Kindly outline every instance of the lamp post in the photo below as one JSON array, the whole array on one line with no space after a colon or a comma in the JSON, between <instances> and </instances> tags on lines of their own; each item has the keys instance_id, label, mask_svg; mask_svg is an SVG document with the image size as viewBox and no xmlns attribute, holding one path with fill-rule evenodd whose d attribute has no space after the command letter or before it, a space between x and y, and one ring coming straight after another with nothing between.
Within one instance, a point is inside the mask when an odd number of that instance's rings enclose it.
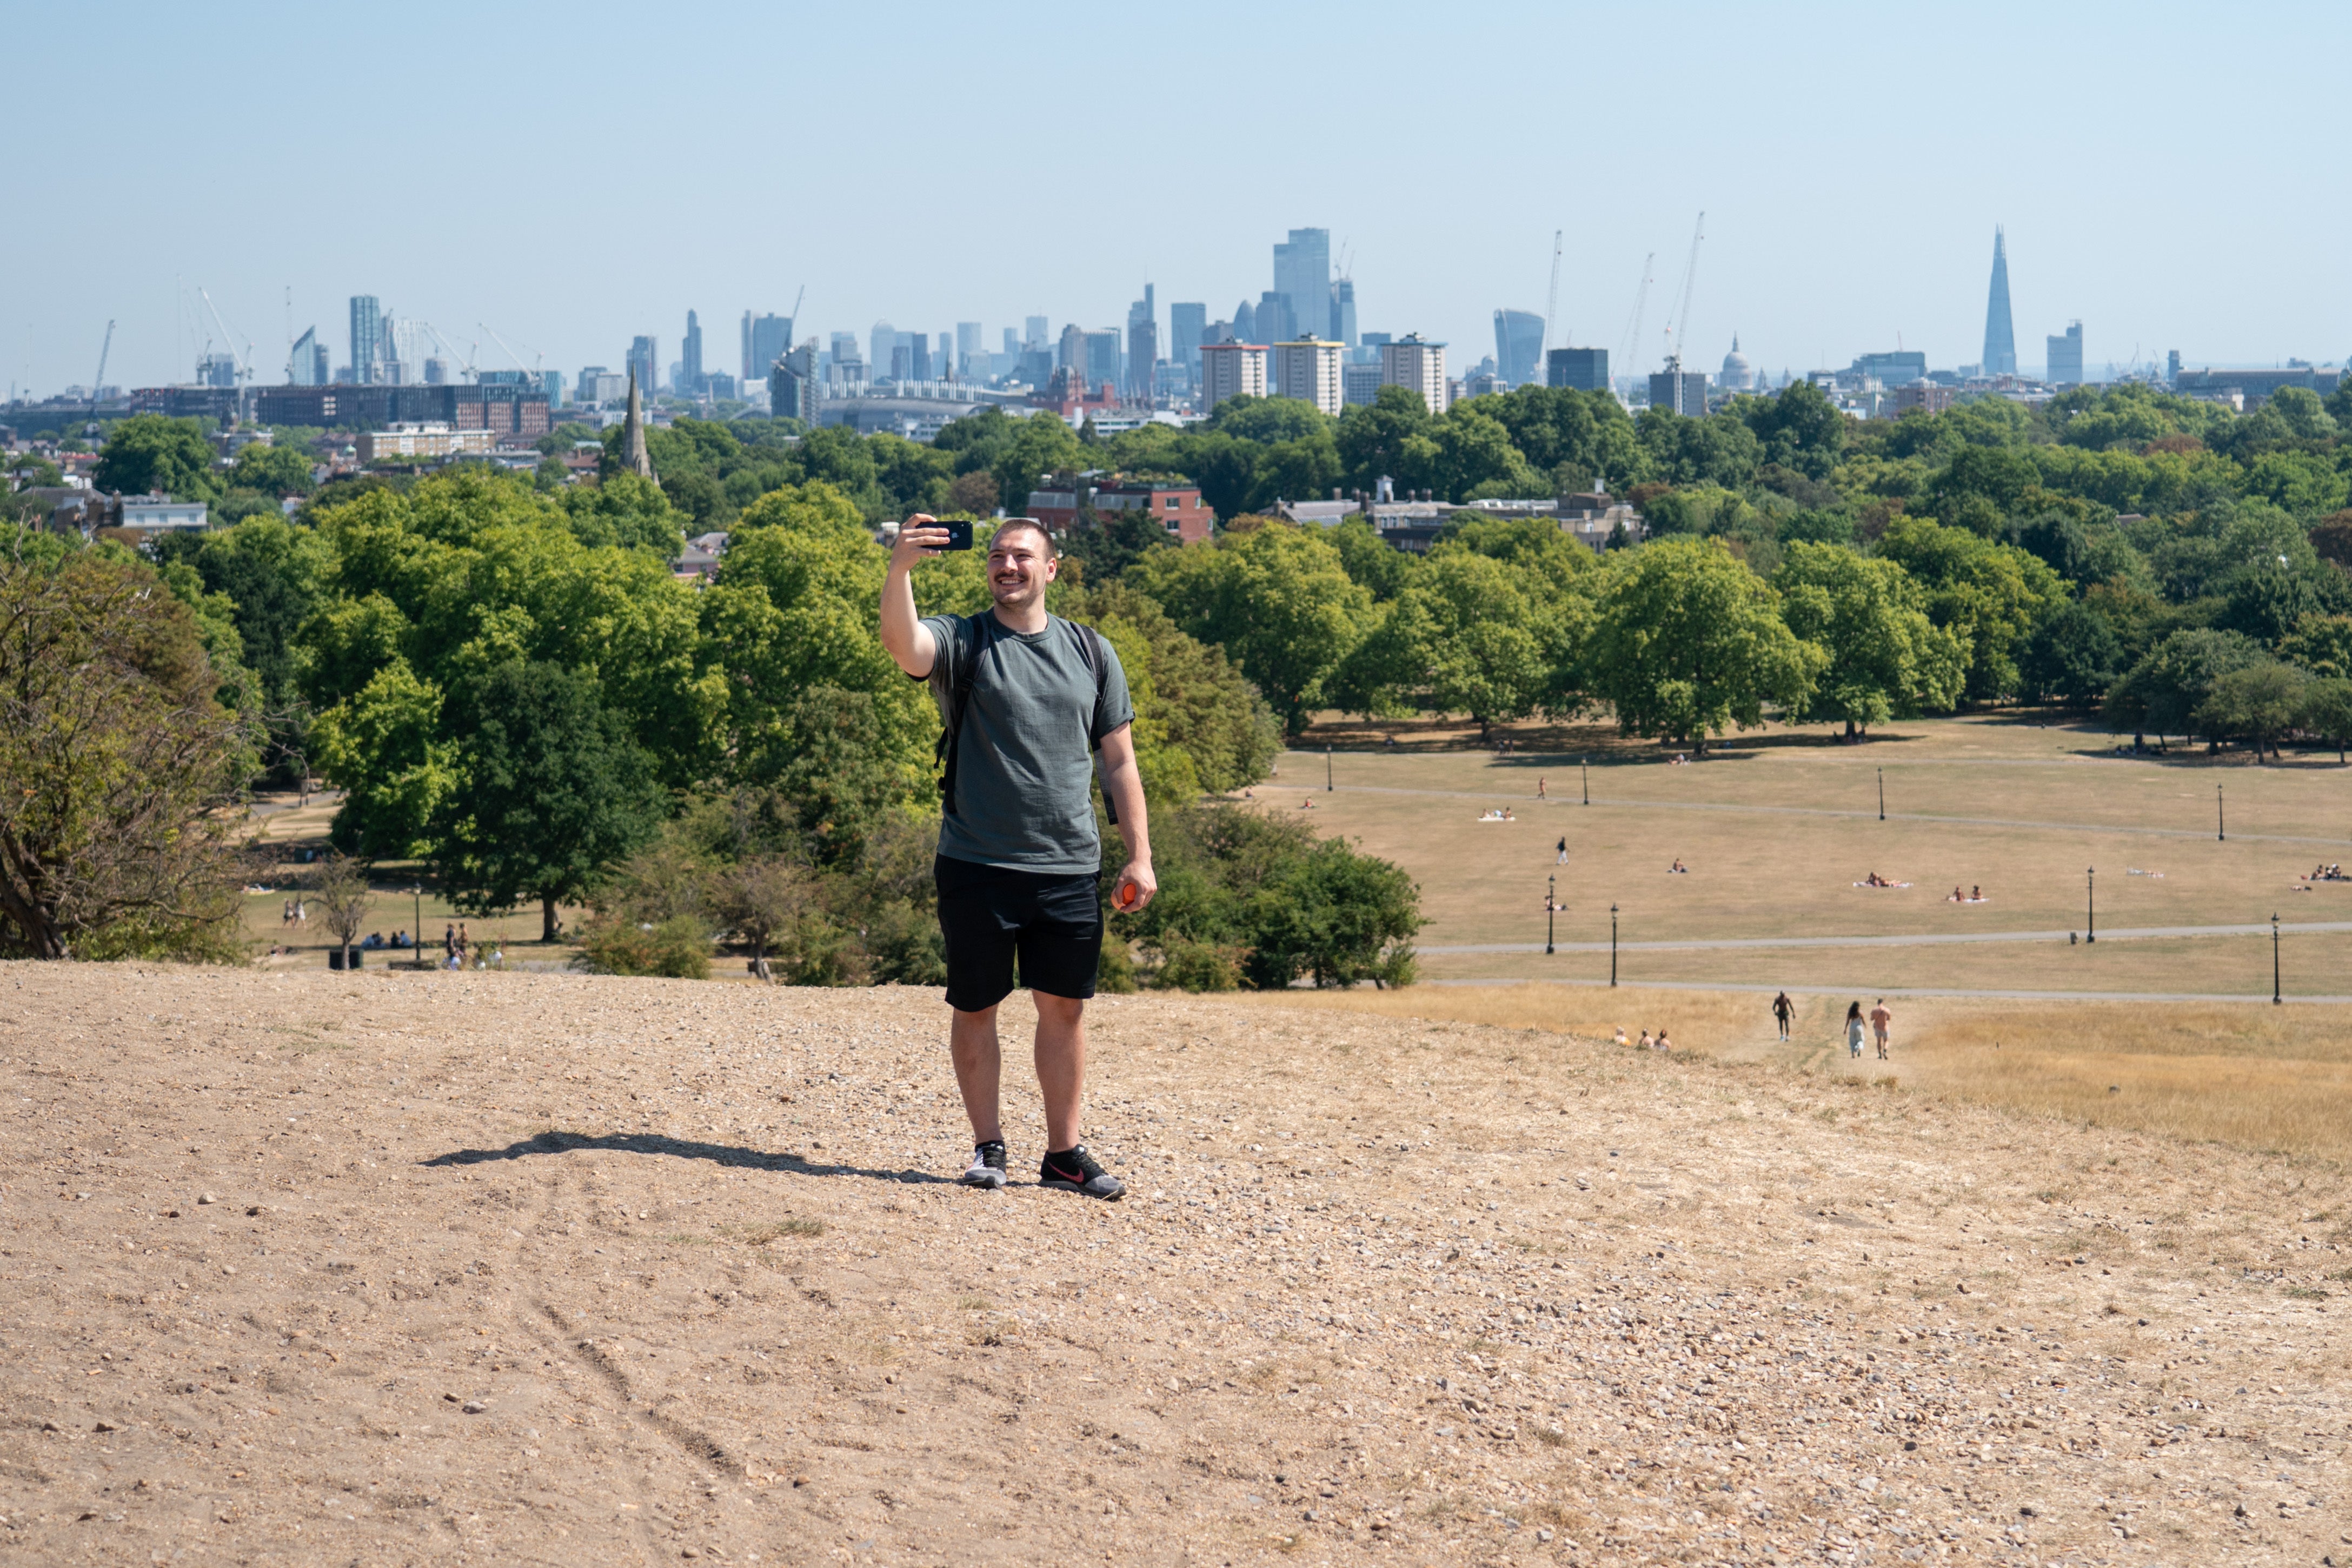
<instances>
[{"instance_id":1,"label":"lamp post","mask_svg":"<svg viewBox=\"0 0 2352 1568\"><path fill-rule=\"evenodd\" d=\"M2217 841L2226 841L2226 824L2223 794L2223 786L2217 783Z\"/></svg>"},{"instance_id":2,"label":"lamp post","mask_svg":"<svg viewBox=\"0 0 2352 1568\"><path fill-rule=\"evenodd\" d=\"M1884 782L1884 771L1882 766L1876 770L1877 773L1878 803L1878 819L1883 822L1885 818Z\"/></svg>"},{"instance_id":3,"label":"lamp post","mask_svg":"<svg viewBox=\"0 0 2352 1568\"><path fill-rule=\"evenodd\" d=\"M1332 772L1332 747L1327 742L1326 759L1327 763L1327 793L1333 791Z\"/></svg>"},{"instance_id":4,"label":"lamp post","mask_svg":"<svg viewBox=\"0 0 2352 1568\"><path fill-rule=\"evenodd\" d=\"M415 969L422 968L421 883L412 885L412 894L414 904L414 923L412 929L412 959L410 968Z\"/></svg>"},{"instance_id":5,"label":"lamp post","mask_svg":"<svg viewBox=\"0 0 2352 1568\"><path fill-rule=\"evenodd\" d=\"M2280 975L2279 936L2279 918L2275 910L2271 918L2273 941L2273 1005L2282 1005L2283 1000Z\"/></svg>"},{"instance_id":6,"label":"lamp post","mask_svg":"<svg viewBox=\"0 0 2352 1568\"><path fill-rule=\"evenodd\" d=\"M2087 942L2095 943L2095 868L2087 868L2086 872L2086 918L2088 929Z\"/></svg>"},{"instance_id":7,"label":"lamp post","mask_svg":"<svg viewBox=\"0 0 2352 1568\"><path fill-rule=\"evenodd\" d=\"M1554 936L1556 914L1556 874L1547 878L1547 942L1545 951L1547 955L1551 955L1555 952Z\"/></svg>"},{"instance_id":8,"label":"lamp post","mask_svg":"<svg viewBox=\"0 0 2352 1568\"><path fill-rule=\"evenodd\" d=\"M1618 921L1619 906L1613 902L1611 907L1612 926L1611 969L1610 986L1614 989L1618 984Z\"/></svg>"},{"instance_id":9,"label":"lamp post","mask_svg":"<svg viewBox=\"0 0 2352 1568\"><path fill-rule=\"evenodd\" d=\"M1590 806L1589 771L1589 760L1580 758L1580 769L1582 784L1582 805Z\"/></svg>"}]
</instances>

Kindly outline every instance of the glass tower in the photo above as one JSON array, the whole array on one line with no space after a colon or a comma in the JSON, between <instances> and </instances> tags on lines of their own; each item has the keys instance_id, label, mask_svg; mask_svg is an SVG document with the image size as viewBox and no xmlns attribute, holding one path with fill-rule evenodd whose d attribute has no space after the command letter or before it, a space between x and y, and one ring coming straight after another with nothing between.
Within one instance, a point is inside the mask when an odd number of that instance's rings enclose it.
<instances>
[{"instance_id":1,"label":"glass tower","mask_svg":"<svg viewBox=\"0 0 2352 1568\"><path fill-rule=\"evenodd\" d=\"M2015 374L2017 370L2004 233L1997 225L1982 358L1982 374L1988 376Z\"/></svg>"}]
</instances>

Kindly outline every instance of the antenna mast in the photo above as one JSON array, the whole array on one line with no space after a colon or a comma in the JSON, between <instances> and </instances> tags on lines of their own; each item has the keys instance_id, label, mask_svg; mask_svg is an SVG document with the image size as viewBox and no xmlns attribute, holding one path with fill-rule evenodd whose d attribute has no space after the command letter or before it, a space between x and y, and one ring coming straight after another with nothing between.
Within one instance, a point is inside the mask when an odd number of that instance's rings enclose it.
<instances>
[{"instance_id":1,"label":"antenna mast","mask_svg":"<svg viewBox=\"0 0 2352 1568\"><path fill-rule=\"evenodd\" d=\"M1553 325L1556 315L1558 291L1564 231L1556 229L1554 255L1552 260L1544 329L1543 350L1547 355L1552 345Z\"/></svg>"}]
</instances>

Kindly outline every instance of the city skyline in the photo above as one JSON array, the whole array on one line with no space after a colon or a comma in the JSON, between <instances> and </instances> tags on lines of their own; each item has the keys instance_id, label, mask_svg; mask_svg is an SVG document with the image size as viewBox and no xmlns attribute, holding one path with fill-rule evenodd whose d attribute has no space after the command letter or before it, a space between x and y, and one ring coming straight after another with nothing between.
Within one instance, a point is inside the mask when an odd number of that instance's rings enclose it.
<instances>
[{"instance_id":1,"label":"city skyline","mask_svg":"<svg viewBox=\"0 0 2352 1568\"><path fill-rule=\"evenodd\" d=\"M1680 94L1722 110L1655 119L1657 133L1601 139L1566 173L1550 148L1494 137L1474 112L1444 135L1366 121L1338 140L1308 110L1216 84L1154 139L1080 136L1052 151L1055 180L1112 192L1141 178L1177 221L1142 225L1118 250L1024 232L993 180L938 177L961 161L1034 153L940 153L928 128L899 124L869 85L822 71L797 86L814 122L843 128L833 152L698 160L692 137L615 135L569 110L552 118L525 164L593 169L600 189L656 191L665 223L523 196L502 181L389 182L375 197L325 142L288 147L269 165L283 220L258 223L216 168L214 140L181 130L187 81L271 79L271 113L349 115L320 67L365 45L360 19L323 16L256 28L152 6L101 43L115 106L93 126L75 108L97 45L68 12L32 13L13 30L31 167L107 166L119 209L142 215L135 243L10 247L1 258L0 378L43 394L89 382L109 321L118 322L106 380L127 387L189 381L219 313L251 345L255 384L283 382L289 338L310 329L342 359L348 300L373 294L397 321L430 321L487 368L618 366L639 334L674 356L688 308L709 324L793 310L800 338L891 322L932 335L977 321L989 344L1027 315L1116 331L1145 281L1167 302L1202 301L1213 321L1276 289L1270 248L1295 229L1321 228L1354 286L1359 329L1448 340L1465 367L1492 342L1495 310L1542 310L1556 228L1568 233L1551 343L1609 348L1621 376L1659 369L1696 212L1708 212L1685 342L1689 365L1711 370L1737 335L1759 373L1802 372L1904 345L1949 367L1978 362L1986 324L1986 238L2004 225L2021 372L2045 340L2085 321L2087 371L2179 350L2186 363L2338 360L2352 347L2352 312L2331 270L2349 221L2306 194L2332 128L2330 68L2352 21L2322 7L2273 6L2214 20L2183 6L2136 7L2133 26L2000 5L1960 18L1864 18L1825 7L1719 12L1698 30L1601 10L1503 5L1426 38L1401 6L1247 12L1267 45L1314 40L1339 91L1377 79L1407 47L1469 108L1498 44L1513 58L1642 58L1672 33ZM855 55L856 21L723 7L681 29L624 8L587 5L576 28L467 13L477 47L533 60L522 80L583 107L645 79L692 79L710 51ZM911 58L956 79L1003 83L1010 124L1028 64L1059 44L1093 56L1144 48L1171 84L1202 79L1228 11L1214 5L1173 36L1148 18L981 19L926 6ZM478 135L478 89L454 73L410 80L399 109L415 158L455 157ZM2148 139L2197 95L2261 92L2260 156L2234 138ZM1311 123L1321 147L1312 180L1234 184L1235 159ZM2026 59L2095 60L2120 87L2044 96ZM2202 184L2231 193L2228 224L2152 227ZM1907 107L1848 121L1824 105L1884 77ZM891 181L925 193L921 222L901 237L887 217ZM719 132L750 134L761 121L761 98L724 98ZM1643 256L1655 254L1643 340L1623 352ZM1814 162L1837 199L1790 182L1790 157ZM1752 128L1726 153L1725 118Z\"/></svg>"}]
</instances>

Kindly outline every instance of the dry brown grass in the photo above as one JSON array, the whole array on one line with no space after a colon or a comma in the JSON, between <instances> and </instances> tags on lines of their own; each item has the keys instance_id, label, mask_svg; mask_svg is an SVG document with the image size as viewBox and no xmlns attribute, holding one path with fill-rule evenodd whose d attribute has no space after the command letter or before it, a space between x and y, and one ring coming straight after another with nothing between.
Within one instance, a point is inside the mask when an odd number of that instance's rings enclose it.
<instances>
[{"instance_id":1,"label":"dry brown grass","mask_svg":"<svg viewBox=\"0 0 2352 1568\"><path fill-rule=\"evenodd\" d=\"M1775 1064L1791 1071L1871 1081L1892 1076L1902 1091L1947 1096L2081 1124L2131 1128L2189 1140L2339 1161L2352 1157L2352 1011L2337 1006L2015 1002L1956 998L1898 1000L1893 1061L1849 1061L1835 1032L1842 1005L1820 996L1801 996L1794 1039L1782 1045L1769 1023L1769 998L1754 994L1531 984L1286 994L1252 999L1258 1006L1342 1010L1608 1039L1622 1026L1631 1036L1664 1026L1678 1050L1721 1060Z\"/></svg>"}]
</instances>

